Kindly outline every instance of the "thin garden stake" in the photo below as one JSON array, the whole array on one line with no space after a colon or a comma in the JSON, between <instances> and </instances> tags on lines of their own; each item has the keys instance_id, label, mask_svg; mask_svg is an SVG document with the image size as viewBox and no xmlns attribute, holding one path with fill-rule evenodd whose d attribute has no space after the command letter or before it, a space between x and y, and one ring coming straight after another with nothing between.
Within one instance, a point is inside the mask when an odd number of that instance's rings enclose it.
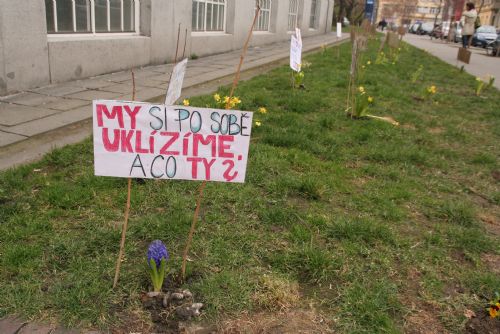
<instances>
[{"instance_id":1,"label":"thin garden stake","mask_svg":"<svg viewBox=\"0 0 500 334\"><path fill-rule=\"evenodd\" d=\"M178 31L176 46L176 49L174 61L174 66L177 62L177 58L179 45L180 33L180 29L181 25L179 22Z\"/></svg>"},{"instance_id":2,"label":"thin garden stake","mask_svg":"<svg viewBox=\"0 0 500 334\"><path fill-rule=\"evenodd\" d=\"M187 36L188 30L186 27L185 31L184 46L183 48L182 59L184 59L185 55L187 40Z\"/></svg>"},{"instance_id":3,"label":"thin garden stake","mask_svg":"<svg viewBox=\"0 0 500 334\"><path fill-rule=\"evenodd\" d=\"M181 271L181 278L183 282L185 279L185 274L187 258L194 233L196 226L203 196L203 191L206 186L207 182L203 181L199 188L198 195L197 203L193 219L185 249L183 255L183 259ZM233 96L235 90L237 86L240 76L241 69L248 47L260 9L259 1L256 0L256 10L254 18L245 43L241 54L240 59L232 86L229 96L228 102L226 104L226 110L228 110L230 106L230 101Z\"/></svg>"},{"instance_id":4,"label":"thin garden stake","mask_svg":"<svg viewBox=\"0 0 500 334\"><path fill-rule=\"evenodd\" d=\"M119 277L122 259L123 257L127 228L129 216L130 207L131 191L131 183L132 179L128 177L127 192L127 198L125 210L125 219L124 224L122 227L121 239L119 253L117 261L113 285L113 289L116 287ZM135 99L136 91L135 81L135 77L133 69L131 71L133 88L132 86L132 101L136 100Z\"/></svg>"}]
</instances>

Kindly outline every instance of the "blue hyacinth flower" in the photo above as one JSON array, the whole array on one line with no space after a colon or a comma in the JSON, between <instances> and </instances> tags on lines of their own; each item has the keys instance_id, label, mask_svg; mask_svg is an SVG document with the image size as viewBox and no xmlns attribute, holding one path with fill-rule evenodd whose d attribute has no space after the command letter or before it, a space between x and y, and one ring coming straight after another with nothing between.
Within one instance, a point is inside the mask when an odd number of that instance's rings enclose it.
<instances>
[{"instance_id":1,"label":"blue hyacinth flower","mask_svg":"<svg viewBox=\"0 0 500 334\"><path fill-rule=\"evenodd\" d=\"M147 259L150 270L151 277L155 293L156 292L160 292L162 287L165 275L166 262L169 258L169 254L167 249L163 242L159 240L154 240L149 246L147 254Z\"/></svg>"}]
</instances>

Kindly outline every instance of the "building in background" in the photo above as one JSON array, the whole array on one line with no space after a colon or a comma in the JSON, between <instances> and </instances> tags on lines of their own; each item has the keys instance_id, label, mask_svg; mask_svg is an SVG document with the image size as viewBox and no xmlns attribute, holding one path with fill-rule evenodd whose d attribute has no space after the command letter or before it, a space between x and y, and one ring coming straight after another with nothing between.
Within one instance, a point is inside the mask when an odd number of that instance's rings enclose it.
<instances>
[{"instance_id":1,"label":"building in background","mask_svg":"<svg viewBox=\"0 0 500 334\"><path fill-rule=\"evenodd\" d=\"M481 24L486 25L491 25L500 28L500 16L499 12L500 8L500 0L484 0L484 2L480 12L479 11L479 15L481 22ZM478 4L476 9L480 9L480 4Z\"/></svg>"},{"instance_id":2,"label":"building in background","mask_svg":"<svg viewBox=\"0 0 500 334\"><path fill-rule=\"evenodd\" d=\"M410 24L416 22L437 22L453 20L454 16L459 19L467 1L461 0L380 0L377 15L377 22L385 18L387 22L397 25L406 24ZM500 0L484 0L481 7L481 0L473 1L479 13L481 24L486 25L493 25L500 29Z\"/></svg>"},{"instance_id":3,"label":"building in background","mask_svg":"<svg viewBox=\"0 0 500 334\"><path fill-rule=\"evenodd\" d=\"M203 56L239 49L243 46L255 12L255 1L251 0L56 0L36 0L24 1L0 0L0 96L40 86L98 75L142 66L172 62L174 58L178 26L181 25L181 40L187 28L187 55ZM333 12L333 0L260 0L261 10L252 38L252 45L261 45L289 39L296 26L302 29L302 37L330 32Z\"/></svg>"}]
</instances>

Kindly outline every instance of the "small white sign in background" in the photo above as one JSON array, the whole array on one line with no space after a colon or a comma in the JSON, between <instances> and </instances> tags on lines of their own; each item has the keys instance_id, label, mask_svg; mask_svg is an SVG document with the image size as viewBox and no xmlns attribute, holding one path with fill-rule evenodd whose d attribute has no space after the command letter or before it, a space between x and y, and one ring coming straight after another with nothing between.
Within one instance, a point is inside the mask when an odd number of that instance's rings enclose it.
<instances>
[{"instance_id":1,"label":"small white sign in background","mask_svg":"<svg viewBox=\"0 0 500 334\"><path fill-rule=\"evenodd\" d=\"M187 66L188 58L186 58L174 66L166 95L165 102L166 105L174 105L177 100L181 96L181 92L184 78Z\"/></svg>"},{"instance_id":2,"label":"small white sign in background","mask_svg":"<svg viewBox=\"0 0 500 334\"><path fill-rule=\"evenodd\" d=\"M291 37L290 56L290 65L291 69L297 72L300 72L301 68L301 61L302 45L301 34L300 29L296 28L296 35L292 35Z\"/></svg>"},{"instance_id":3,"label":"small white sign in background","mask_svg":"<svg viewBox=\"0 0 500 334\"><path fill-rule=\"evenodd\" d=\"M253 113L251 112L178 106L159 105L138 102L94 100L93 107L94 163L95 175L132 178L173 179L230 182L244 183L245 179Z\"/></svg>"},{"instance_id":4,"label":"small white sign in background","mask_svg":"<svg viewBox=\"0 0 500 334\"><path fill-rule=\"evenodd\" d=\"M342 34L342 26L340 22L337 22L336 27L336 34L337 38L341 38Z\"/></svg>"}]
</instances>

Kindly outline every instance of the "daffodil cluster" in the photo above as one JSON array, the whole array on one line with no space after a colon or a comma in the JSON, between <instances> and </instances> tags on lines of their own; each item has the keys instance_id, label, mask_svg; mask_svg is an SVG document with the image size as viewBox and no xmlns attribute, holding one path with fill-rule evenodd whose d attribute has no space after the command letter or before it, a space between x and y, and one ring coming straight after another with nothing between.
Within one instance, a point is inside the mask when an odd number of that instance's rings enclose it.
<instances>
[{"instance_id":1,"label":"daffodil cluster","mask_svg":"<svg viewBox=\"0 0 500 334\"><path fill-rule=\"evenodd\" d=\"M369 106L370 105L374 103L374 99L372 96L368 96L364 87L363 86L359 86L357 90L358 92L355 98L355 109L353 115L353 116L358 117L362 117L367 115L367 113Z\"/></svg>"},{"instance_id":2,"label":"daffodil cluster","mask_svg":"<svg viewBox=\"0 0 500 334\"><path fill-rule=\"evenodd\" d=\"M304 72L301 71L297 72L293 72L293 88L299 88L303 87L304 75L305 77Z\"/></svg>"},{"instance_id":3,"label":"daffodil cluster","mask_svg":"<svg viewBox=\"0 0 500 334\"><path fill-rule=\"evenodd\" d=\"M267 114L267 109L264 107L259 107L257 111L260 114ZM258 119L256 119L254 123L256 127L260 127L262 124L262 122Z\"/></svg>"},{"instance_id":4,"label":"daffodil cluster","mask_svg":"<svg viewBox=\"0 0 500 334\"><path fill-rule=\"evenodd\" d=\"M219 109L233 109L239 105L240 103L241 105L241 100L237 97L232 97L226 96L225 95L223 99L217 92L213 97Z\"/></svg>"},{"instance_id":5,"label":"daffodil cluster","mask_svg":"<svg viewBox=\"0 0 500 334\"><path fill-rule=\"evenodd\" d=\"M431 95L432 95L436 94L437 90L437 89L435 85L430 85L432 86L427 87L427 93Z\"/></svg>"}]
</instances>

